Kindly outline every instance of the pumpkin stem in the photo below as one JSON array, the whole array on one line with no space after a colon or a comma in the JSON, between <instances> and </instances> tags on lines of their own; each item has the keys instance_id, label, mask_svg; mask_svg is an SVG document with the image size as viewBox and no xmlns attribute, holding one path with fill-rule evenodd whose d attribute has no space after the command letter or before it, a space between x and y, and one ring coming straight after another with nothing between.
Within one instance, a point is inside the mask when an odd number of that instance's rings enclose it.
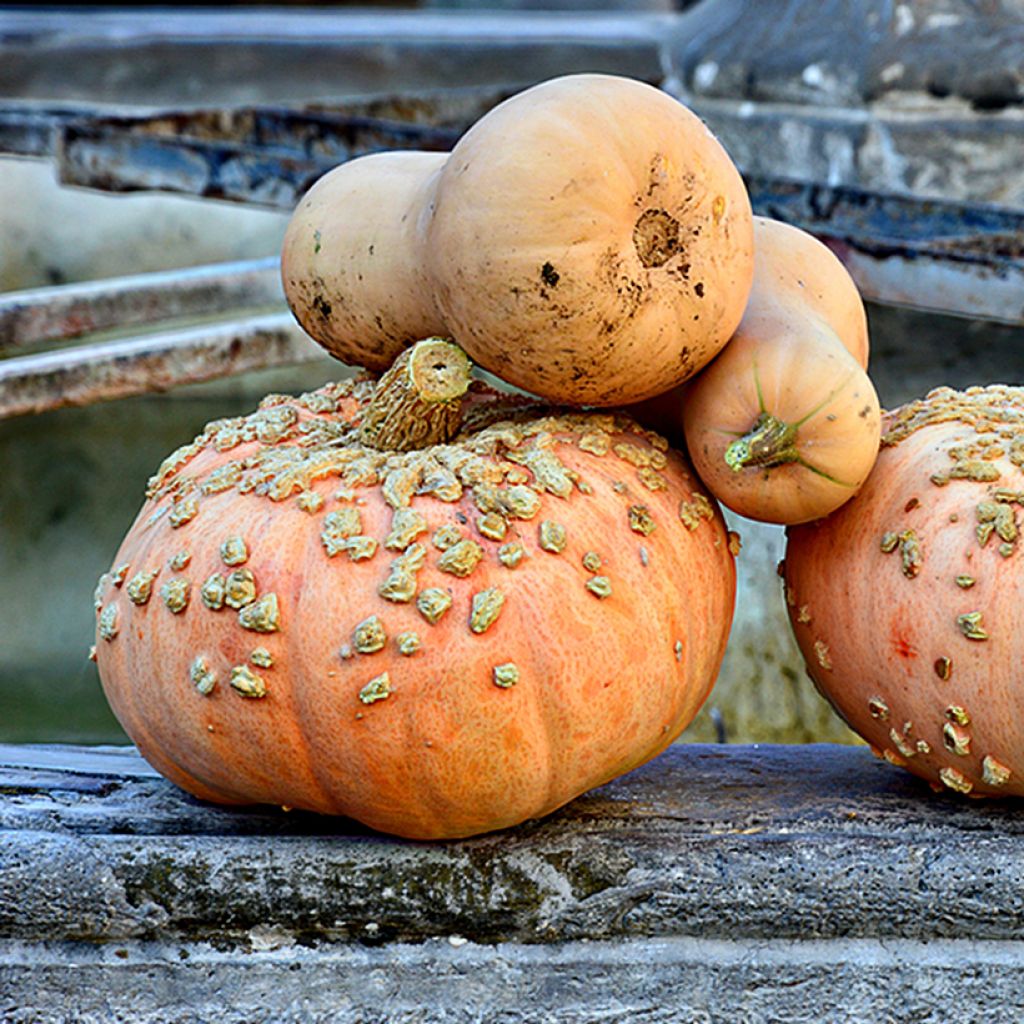
<instances>
[{"instance_id":1,"label":"pumpkin stem","mask_svg":"<svg viewBox=\"0 0 1024 1024\"><path fill-rule=\"evenodd\" d=\"M472 364L463 350L452 341L436 337L422 340L402 352L380 379L360 424L360 439L366 445L382 450L407 451L449 441L459 432L462 416L461 404L470 384Z\"/></svg>"},{"instance_id":2,"label":"pumpkin stem","mask_svg":"<svg viewBox=\"0 0 1024 1024\"><path fill-rule=\"evenodd\" d=\"M724 456L726 464L736 473L749 466L768 468L799 461L801 457L796 446L797 426L783 421L768 412L761 412L749 432L728 445Z\"/></svg>"}]
</instances>

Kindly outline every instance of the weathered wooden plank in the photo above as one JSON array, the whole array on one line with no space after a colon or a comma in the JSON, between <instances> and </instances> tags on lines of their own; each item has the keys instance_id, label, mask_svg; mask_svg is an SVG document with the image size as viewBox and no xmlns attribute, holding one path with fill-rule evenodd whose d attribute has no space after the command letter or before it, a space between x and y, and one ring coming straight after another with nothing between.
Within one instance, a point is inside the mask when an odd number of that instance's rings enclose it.
<instances>
[{"instance_id":1,"label":"weathered wooden plank","mask_svg":"<svg viewBox=\"0 0 1024 1024\"><path fill-rule=\"evenodd\" d=\"M0 744L0 769L5 786L10 786L10 774L16 771L35 771L42 785L55 785L65 776L84 776L88 775L109 776L114 785L127 778L161 778L158 772L149 765L133 747L104 745L88 746L65 744Z\"/></svg>"},{"instance_id":2,"label":"weathered wooden plank","mask_svg":"<svg viewBox=\"0 0 1024 1024\"><path fill-rule=\"evenodd\" d=\"M197 802L149 773L132 750L0 747L0 1019L14 1023L127 1019L139 1022L441 1021L782 1022L1006 1020L1024 984L1024 819L1017 804L976 802L941 794L857 748L678 746L640 770L582 797L545 820L458 843L413 843L378 835L345 820L266 809L224 809Z\"/></svg>"}]
</instances>

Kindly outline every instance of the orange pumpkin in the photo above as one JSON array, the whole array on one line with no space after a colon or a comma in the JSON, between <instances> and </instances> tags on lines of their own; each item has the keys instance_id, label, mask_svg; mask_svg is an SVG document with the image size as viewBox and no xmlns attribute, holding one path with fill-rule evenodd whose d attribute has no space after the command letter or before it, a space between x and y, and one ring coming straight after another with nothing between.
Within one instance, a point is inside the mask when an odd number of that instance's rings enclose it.
<instances>
[{"instance_id":1,"label":"orange pumpkin","mask_svg":"<svg viewBox=\"0 0 1024 1024\"><path fill-rule=\"evenodd\" d=\"M838 261L820 244L799 230L755 217L755 278L741 325L722 353L684 389L655 400L647 414L655 425L668 421L667 434L674 438L681 421L686 446L703 481L724 505L751 519L795 525L827 514L854 495L866 478L876 458L880 433L880 407L873 383L838 333L867 358L863 308L856 290ZM822 249L835 265L822 261L811 265L807 259ZM827 300L833 285L836 296L834 307Z\"/></svg>"},{"instance_id":2,"label":"orange pumpkin","mask_svg":"<svg viewBox=\"0 0 1024 1024\"><path fill-rule=\"evenodd\" d=\"M103 687L118 718L146 758L170 779L199 797L223 803L271 803L351 816L381 830L419 838L462 836L510 825L546 812L650 758L674 740L700 707L715 678L730 625L735 583L732 546L720 514L681 456L622 414L560 413L472 385L458 423L469 363L453 345L431 340L410 349L380 382L333 384L298 398L271 396L251 416L215 422L167 460L150 483L147 500L97 591L97 658Z\"/></svg>"},{"instance_id":3,"label":"orange pumpkin","mask_svg":"<svg viewBox=\"0 0 1024 1024\"><path fill-rule=\"evenodd\" d=\"M1024 701L1017 681L1024 656L1024 620L1019 523L1024 490L1024 388L996 386L957 392L944 387L887 415L881 453L867 483L856 497L825 520L789 529L784 565L786 598L795 634L815 684L842 716L882 756L942 788L974 795L1024 795Z\"/></svg>"}]
</instances>

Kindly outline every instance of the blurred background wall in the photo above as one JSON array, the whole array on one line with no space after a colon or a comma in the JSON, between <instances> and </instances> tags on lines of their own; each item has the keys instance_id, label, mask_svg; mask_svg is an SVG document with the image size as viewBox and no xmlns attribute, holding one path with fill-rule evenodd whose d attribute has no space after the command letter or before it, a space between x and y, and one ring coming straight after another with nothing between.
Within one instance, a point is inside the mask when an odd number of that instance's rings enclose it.
<instances>
[{"instance_id":1,"label":"blurred background wall","mask_svg":"<svg viewBox=\"0 0 1024 1024\"><path fill-rule=\"evenodd\" d=\"M349 97L497 83L518 85L573 71L606 71L658 82L698 110L744 171L916 195L1024 207L1024 31L1020 5L937 0L908 3L710 0L683 6L661 0L434 2L417 7L393 4L377 7L48 10L0 8L0 107L28 110L62 104L106 112L332 101ZM0 741L122 741L86 656L93 634L92 590L141 502L145 480L168 451L192 437L208 420L251 409L266 390L306 391L348 370L327 359L123 400L0 421ZM194 198L144 193L118 196L60 185L51 159L0 155L0 292L277 254L288 213ZM754 742L850 741L852 737L808 683L788 630L775 569L784 545L782 530L734 520L744 540L737 619L721 678L706 708L684 738ZM1024 331L1018 326L871 305L872 373L884 405L892 406L940 384L1022 383Z\"/></svg>"}]
</instances>

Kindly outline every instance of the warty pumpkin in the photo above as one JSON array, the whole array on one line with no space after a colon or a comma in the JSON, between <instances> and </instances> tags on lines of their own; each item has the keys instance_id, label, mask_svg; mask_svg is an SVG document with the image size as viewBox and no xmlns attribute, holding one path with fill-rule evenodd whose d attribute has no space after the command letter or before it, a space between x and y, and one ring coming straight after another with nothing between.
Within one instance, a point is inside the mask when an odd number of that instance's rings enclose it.
<instances>
[{"instance_id":1,"label":"warty pumpkin","mask_svg":"<svg viewBox=\"0 0 1024 1024\"><path fill-rule=\"evenodd\" d=\"M958 392L943 387L886 415L882 452L862 491L826 520L789 529L783 569L786 599L796 637L818 689L877 754L929 781L934 788L976 795L1024 795L1024 698L1018 681L1024 656L1024 615L1019 525L1024 493L1024 388L995 386Z\"/></svg>"},{"instance_id":2,"label":"warty pumpkin","mask_svg":"<svg viewBox=\"0 0 1024 1024\"><path fill-rule=\"evenodd\" d=\"M684 458L623 414L552 411L469 383L468 362L455 346L435 339L412 346L380 381L334 383L302 397L269 396L251 416L217 421L166 460L149 484L147 500L97 589L97 663L109 704L145 757L169 779L201 798L223 803L269 803L351 816L380 830L418 838L465 836L546 814L582 792L648 760L678 736L708 694L723 654L734 598L733 538Z\"/></svg>"},{"instance_id":3,"label":"warty pumpkin","mask_svg":"<svg viewBox=\"0 0 1024 1024\"><path fill-rule=\"evenodd\" d=\"M385 371L404 348L423 337L443 333L443 324L432 299L432 291L425 274L422 223L439 172L447 157L444 153L408 151L371 154L346 162L320 178L299 202L289 222L282 245L281 272L286 300L303 329L342 363Z\"/></svg>"},{"instance_id":4,"label":"warty pumpkin","mask_svg":"<svg viewBox=\"0 0 1024 1024\"><path fill-rule=\"evenodd\" d=\"M682 434L697 471L720 502L750 519L795 525L827 514L854 495L866 478L876 458L880 434L880 407L874 386L851 349L867 355L862 303L850 278L826 248L796 229L755 217L755 272L753 285L740 327L720 354L691 383L653 401L640 416L673 439ZM820 250L839 266L810 273L808 258ZM828 286L836 284L835 326L831 323Z\"/></svg>"}]
</instances>

